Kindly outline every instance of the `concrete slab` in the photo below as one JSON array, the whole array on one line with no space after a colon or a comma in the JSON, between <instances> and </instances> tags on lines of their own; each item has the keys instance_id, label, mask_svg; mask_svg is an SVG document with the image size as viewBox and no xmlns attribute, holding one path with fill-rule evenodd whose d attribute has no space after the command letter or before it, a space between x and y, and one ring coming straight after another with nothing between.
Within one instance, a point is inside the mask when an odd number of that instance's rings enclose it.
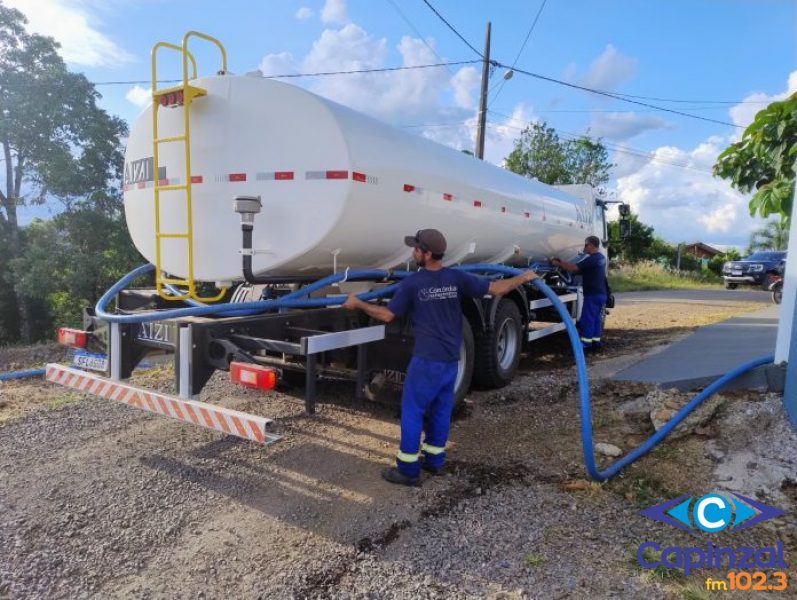
<instances>
[{"instance_id":1,"label":"concrete slab","mask_svg":"<svg viewBox=\"0 0 797 600\"><path fill-rule=\"evenodd\" d=\"M774 353L777 331L779 306L773 305L764 309L701 328L658 353L644 358L635 364L616 373L611 379L622 381L639 381L657 384L666 388L674 387L684 391L703 387L740 365L761 356ZM777 376L772 377L771 368L762 367L738 378L728 385L728 389L771 389L776 386Z\"/></svg>"}]
</instances>

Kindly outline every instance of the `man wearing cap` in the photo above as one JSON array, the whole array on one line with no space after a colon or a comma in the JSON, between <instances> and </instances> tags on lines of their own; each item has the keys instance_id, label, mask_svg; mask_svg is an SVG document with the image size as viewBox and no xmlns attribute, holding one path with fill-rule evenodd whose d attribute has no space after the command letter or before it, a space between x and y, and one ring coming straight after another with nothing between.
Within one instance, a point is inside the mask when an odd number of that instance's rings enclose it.
<instances>
[{"instance_id":1,"label":"man wearing cap","mask_svg":"<svg viewBox=\"0 0 797 600\"><path fill-rule=\"evenodd\" d=\"M556 258L552 259L552 264L569 272L581 274L584 297L584 303L578 325L582 346L586 350L600 350L602 346L602 310L607 300L608 294L606 274L606 258L600 251L600 239L596 236L590 236L585 239L584 254L583 258L577 262L573 263Z\"/></svg>"},{"instance_id":2,"label":"man wearing cap","mask_svg":"<svg viewBox=\"0 0 797 600\"><path fill-rule=\"evenodd\" d=\"M446 247L446 239L440 231L433 229L421 229L413 236L405 237L405 243L413 249L413 258L420 270L402 280L387 306L367 303L350 294L343 306L349 309L361 309L373 318L389 323L397 316L410 315L415 337L415 344L404 383L401 416L401 441L395 467L383 469L381 477L394 484L419 485L421 468L435 474L442 472L454 398L454 389L462 340L462 299L502 295L537 277L531 269L515 277L493 281L459 270L443 267L442 260Z\"/></svg>"}]
</instances>

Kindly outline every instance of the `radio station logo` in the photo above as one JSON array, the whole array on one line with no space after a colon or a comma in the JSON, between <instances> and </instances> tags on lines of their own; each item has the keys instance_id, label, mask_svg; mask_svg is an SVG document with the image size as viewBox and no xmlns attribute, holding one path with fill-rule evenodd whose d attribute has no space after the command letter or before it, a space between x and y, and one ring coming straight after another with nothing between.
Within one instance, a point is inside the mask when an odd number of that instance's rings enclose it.
<instances>
[{"instance_id":1,"label":"radio station logo","mask_svg":"<svg viewBox=\"0 0 797 600\"><path fill-rule=\"evenodd\" d=\"M641 511L642 515L693 534L726 532L735 533L767 520L783 515L784 511L736 493L725 495L711 492L698 498L686 495L655 505ZM660 567L682 569L686 575L699 568L746 569L785 569L784 545L780 540L773 546L757 547L747 546L731 547L708 542L702 545L686 546L664 546L655 541L647 541L639 545L637 552L637 561L644 568L654 569Z\"/></svg>"}]
</instances>

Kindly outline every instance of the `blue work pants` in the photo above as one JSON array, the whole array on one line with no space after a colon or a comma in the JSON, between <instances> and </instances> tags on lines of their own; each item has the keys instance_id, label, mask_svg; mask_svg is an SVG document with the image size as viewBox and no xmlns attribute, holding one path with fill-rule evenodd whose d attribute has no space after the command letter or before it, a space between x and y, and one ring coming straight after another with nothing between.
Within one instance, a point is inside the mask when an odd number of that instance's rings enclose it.
<instances>
[{"instance_id":1,"label":"blue work pants","mask_svg":"<svg viewBox=\"0 0 797 600\"><path fill-rule=\"evenodd\" d=\"M397 467L400 472L409 477L416 477L420 475L419 453L423 451L425 463L433 469L441 469L445 461L445 447L448 436L454 400L454 388L458 366L458 361L435 361L413 356L409 365L403 389L401 412L401 435L400 450L397 456ZM426 416L426 422L424 443L421 448L421 435L424 431L424 420Z\"/></svg>"},{"instance_id":2,"label":"blue work pants","mask_svg":"<svg viewBox=\"0 0 797 600\"><path fill-rule=\"evenodd\" d=\"M607 299L607 294L591 294L584 296L584 302L580 319L578 323L582 345L585 349L598 348L602 345L601 334L602 336L602 311Z\"/></svg>"}]
</instances>

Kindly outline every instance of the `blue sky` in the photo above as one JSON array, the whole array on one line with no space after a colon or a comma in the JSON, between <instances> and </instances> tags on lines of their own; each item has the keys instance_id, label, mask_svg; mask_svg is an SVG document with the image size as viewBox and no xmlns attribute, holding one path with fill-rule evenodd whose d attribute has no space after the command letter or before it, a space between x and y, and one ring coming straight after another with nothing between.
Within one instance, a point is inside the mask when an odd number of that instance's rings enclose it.
<instances>
[{"instance_id":1,"label":"blue sky","mask_svg":"<svg viewBox=\"0 0 797 600\"><path fill-rule=\"evenodd\" d=\"M492 21L492 59L541 75L609 92L640 96L639 101L722 122L707 122L595 95L517 73L501 86L503 70L492 73L485 158L500 165L524 125L542 119L566 137L590 132L603 138L616 165L609 189L617 198L631 203L635 211L668 242L693 241L744 246L752 229L763 223L747 216L747 198L709 175L715 156L740 134L759 108L797 89L797 3L791 0L545 0L478 2L467 0L429 0L438 11L475 48L482 51L486 21ZM273 0L268 2L188 0L2 0L27 14L30 30L56 37L71 69L84 72L92 82L149 81L149 49L160 39L177 43L190 28L212 34L226 44L230 70L239 74L260 68L266 75L364 69L471 60L480 58L420 0ZM481 68L475 64L397 72L291 79L294 83L414 132L459 149L472 148ZM105 110L131 121L146 101L148 84L98 85ZM197 52L207 72L217 69L214 56ZM519 58L518 53L540 8L538 20Z\"/></svg>"}]
</instances>

